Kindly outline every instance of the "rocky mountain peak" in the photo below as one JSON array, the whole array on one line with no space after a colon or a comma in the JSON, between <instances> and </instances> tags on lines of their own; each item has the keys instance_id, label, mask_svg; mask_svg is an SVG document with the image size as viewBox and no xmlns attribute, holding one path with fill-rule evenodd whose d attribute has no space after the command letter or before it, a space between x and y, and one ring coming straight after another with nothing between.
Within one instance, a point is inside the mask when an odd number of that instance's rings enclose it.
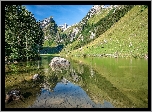
<instances>
[{"instance_id":1,"label":"rocky mountain peak","mask_svg":"<svg viewBox=\"0 0 152 112\"><path fill-rule=\"evenodd\" d=\"M53 17L51 16L48 18L46 18L40 22L41 24L41 26L42 28L46 26L51 22L53 21Z\"/></svg>"}]
</instances>

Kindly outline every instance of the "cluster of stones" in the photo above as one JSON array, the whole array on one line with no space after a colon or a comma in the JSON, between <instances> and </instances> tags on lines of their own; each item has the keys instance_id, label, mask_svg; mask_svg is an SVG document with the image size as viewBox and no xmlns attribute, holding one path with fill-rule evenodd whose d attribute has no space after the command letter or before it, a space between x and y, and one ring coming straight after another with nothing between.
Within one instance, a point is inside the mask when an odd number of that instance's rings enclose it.
<instances>
[{"instance_id":1,"label":"cluster of stones","mask_svg":"<svg viewBox=\"0 0 152 112\"><path fill-rule=\"evenodd\" d=\"M20 90L17 90L16 89L9 91L6 95L5 99L5 103L9 103L11 101L18 100L22 98L22 96Z\"/></svg>"}]
</instances>

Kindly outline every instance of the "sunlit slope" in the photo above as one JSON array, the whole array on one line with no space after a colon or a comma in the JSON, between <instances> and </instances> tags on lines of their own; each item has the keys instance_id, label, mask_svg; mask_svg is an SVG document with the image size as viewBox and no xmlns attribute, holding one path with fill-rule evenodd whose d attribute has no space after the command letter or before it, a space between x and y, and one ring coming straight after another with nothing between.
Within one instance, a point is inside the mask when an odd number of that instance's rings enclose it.
<instances>
[{"instance_id":1,"label":"sunlit slope","mask_svg":"<svg viewBox=\"0 0 152 112\"><path fill-rule=\"evenodd\" d=\"M103 18L106 17L109 12L109 10L101 10L101 11L90 18L89 19L87 22L89 25L95 24ZM71 51L78 46L79 49L81 45L79 41L80 40L75 40L74 42L67 45L65 49L63 49L61 53L66 54L71 52L69 51ZM79 27L79 23L78 25L71 26L71 27L64 31L64 33L67 33L68 34L73 28L78 27ZM79 36L81 34L78 34L78 38Z\"/></svg>"},{"instance_id":2,"label":"sunlit slope","mask_svg":"<svg viewBox=\"0 0 152 112\"><path fill-rule=\"evenodd\" d=\"M129 57L141 58L146 57L144 56L148 54L148 9L143 6L139 5L138 5L133 8L123 17L108 30L96 39L90 43L86 45L80 49L75 50L70 53L72 55L81 55L86 54L84 55L98 56L103 55L110 56Z\"/></svg>"},{"instance_id":3,"label":"sunlit slope","mask_svg":"<svg viewBox=\"0 0 152 112\"><path fill-rule=\"evenodd\" d=\"M100 12L96 14L88 20L88 22L91 26L92 23L95 24L103 18L109 13L109 10L104 10L100 11Z\"/></svg>"}]
</instances>

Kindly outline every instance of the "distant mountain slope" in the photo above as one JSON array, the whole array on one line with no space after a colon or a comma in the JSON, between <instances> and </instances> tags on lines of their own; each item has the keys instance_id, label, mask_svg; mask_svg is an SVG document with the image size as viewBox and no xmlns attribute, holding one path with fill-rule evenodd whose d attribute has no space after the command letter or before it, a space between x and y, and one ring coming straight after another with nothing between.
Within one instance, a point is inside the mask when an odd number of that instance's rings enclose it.
<instances>
[{"instance_id":1,"label":"distant mountain slope","mask_svg":"<svg viewBox=\"0 0 152 112\"><path fill-rule=\"evenodd\" d=\"M78 55L97 56L103 56L122 57L129 57L142 58L147 57L148 53L148 10L147 6L142 5L139 5L135 6L123 17L117 22L115 22L112 26L112 27L102 34L96 39L90 43L81 48L78 49L70 52L69 54L74 55Z\"/></svg>"},{"instance_id":2,"label":"distant mountain slope","mask_svg":"<svg viewBox=\"0 0 152 112\"><path fill-rule=\"evenodd\" d=\"M43 47L49 47L53 46L53 47L58 45L56 44L58 40L58 35L57 37L58 32L57 25L55 22L55 21L51 15L50 17L46 18L42 21L41 22L41 27L43 31L44 35L45 39L44 37L44 42Z\"/></svg>"},{"instance_id":3,"label":"distant mountain slope","mask_svg":"<svg viewBox=\"0 0 152 112\"><path fill-rule=\"evenodd\" d=\"M73 25L69 28L65 30L63 30L59 27L57 25L53 19L53 18L51 15L49 18L45 18L42 22L41 20L41 26L43 30L45 36L45 40L43 46L46 47L51 47L59 45L61 45L61 44L65 46L69 43L72 43L79 40L79 41L82 40L81 45L81 46L86 44L86 42L90 41L95 38L95 33L94 35L95 30L99 30L97 29L94 30L94 25L99 22L103 18L109 13L109 11L118 7L122 7L123 6L115 5L111 5L108 7L103 6L105 5L94 5L89 11L86 15L80 22ZM78 46L79 48L79 45L77 45L73 47L75 48L73 49L77 49ZM90 30L89 32L87 31ZM91 40L90 39L91 37Z\"/></svg>"}]
</instances>

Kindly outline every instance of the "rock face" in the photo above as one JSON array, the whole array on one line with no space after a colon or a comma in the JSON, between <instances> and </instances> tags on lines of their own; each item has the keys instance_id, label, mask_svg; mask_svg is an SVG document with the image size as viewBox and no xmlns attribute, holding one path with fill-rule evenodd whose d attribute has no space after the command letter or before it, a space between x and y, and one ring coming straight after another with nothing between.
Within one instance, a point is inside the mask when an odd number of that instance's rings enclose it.
<instances>
[{"instance_id":1,"label":"rock face","mask_svg":"<svg viewBox=\"0 0 152 112\"><path fill-rule=\"evenodd\" d=\"M41 26L42 28L46 26L51 22L53 21L53 17L48 17L50 18L47 18L40 22L41 24Z\"/></svg>"},{"instance_id":2,"label":"rock face","mask_svg":"<svg viewBox=\"0 0 152 112\"><path fill-rule=\"evenodd\" d=\"M55 57L51 60L50 64L49 64L53 71L58 70L64 70L69 68L70 66L70 62L67 60L63 58L59 57Z\"/></svg>"}]
</instances>

